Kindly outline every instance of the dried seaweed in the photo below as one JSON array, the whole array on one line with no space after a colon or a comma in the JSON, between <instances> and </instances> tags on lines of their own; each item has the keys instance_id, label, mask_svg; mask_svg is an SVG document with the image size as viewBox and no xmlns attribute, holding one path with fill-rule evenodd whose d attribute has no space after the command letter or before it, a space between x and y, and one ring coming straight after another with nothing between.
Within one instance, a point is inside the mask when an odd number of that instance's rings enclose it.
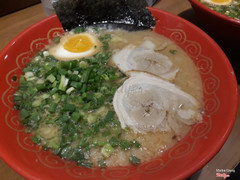
<instances>
[{"instance_id":1,"label":"dried seaweed","mask_svg":"<svg viewBox=\"0 0 240 180\"><path fill-rule=\"evenodd\" d=\"M147 4L146 0L53 0L52 3L58 17L64 29L68 31L79 26L81 27L94 26L103 26L107 28L121 28L129 30L137 30L148 29L154 26L155 24L154 18L152 16L150 11L146 8Z\"/></svg>"}]
</instances>

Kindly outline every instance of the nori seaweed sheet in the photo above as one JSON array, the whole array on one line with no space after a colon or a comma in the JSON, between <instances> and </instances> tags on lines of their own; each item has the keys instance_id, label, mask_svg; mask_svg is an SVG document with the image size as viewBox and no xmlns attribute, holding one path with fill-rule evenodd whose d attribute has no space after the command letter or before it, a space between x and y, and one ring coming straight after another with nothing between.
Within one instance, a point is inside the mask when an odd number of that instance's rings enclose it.
<instances>
[{"instance_id":1,"label":"nori seaweed sheet","mask_svg":"<svg viewBox=\"0 0 240 180\"><path fill-rule=\"evenodd\" d=\"M117 28L122 28L131 31L149 29L155 26L155 22L150 11L146 8L147 4L146 0L57 0L59 1L53 0L52 4L61 23L65 31L68 31L77 27L82 27L93 26L104 27L112 29Z\"/></svg>"}]
</instances>

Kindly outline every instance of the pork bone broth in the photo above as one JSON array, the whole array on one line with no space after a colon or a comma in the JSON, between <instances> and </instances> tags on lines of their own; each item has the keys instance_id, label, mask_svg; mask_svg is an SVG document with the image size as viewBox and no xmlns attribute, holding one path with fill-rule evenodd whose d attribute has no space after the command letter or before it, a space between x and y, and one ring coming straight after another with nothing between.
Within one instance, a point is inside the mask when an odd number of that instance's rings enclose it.
<instances>
[{"instance_id":1,"label":"pork bone broth","mask_svg":"<svg viewBox=\"0 0 240 180\"><path fill-rule=\"evenodd\" d=\"M174 65L174 66L179 68L177 75L172 82L180 87L185 91L191 94L201 102L202 100L202 84L200 75L198 69L188 55L178 46L174 42L162 35L156 33L152 31L145 31L129 32L121 30L117 30L110 33L112 33L111 47L110 45L111 50L115 51L123 48L130 44L133 44L137 46L141 46L142 44L151 48L152 44L148 42L154 42L156 51L168 57Z\"/></svg>"},{"instance_id":2,"label":"pork bone broth","mask_svg":"<svg viewBox=\"0 0 240 180\"><path fill-rule=\"evenodd\" d=\"M101 167L124 166L148 161L153 158L160 155L184 137L193 124L200 122L202 118L202 87L200 75L194 64L184 51L167 38L151 31L128 32L124 30L84 29L76 29L62 37L56 37L51 45L44 50L37 53L24 70L24 74L20 79L19 89L14 95L15 108L19 110L21 115L20 120L28 132L33 134L33 141L63 158L75 161L78 165L86 167L100 166ZM58 58L54 57L56 52Z\"/></svg>"}]
</instances>

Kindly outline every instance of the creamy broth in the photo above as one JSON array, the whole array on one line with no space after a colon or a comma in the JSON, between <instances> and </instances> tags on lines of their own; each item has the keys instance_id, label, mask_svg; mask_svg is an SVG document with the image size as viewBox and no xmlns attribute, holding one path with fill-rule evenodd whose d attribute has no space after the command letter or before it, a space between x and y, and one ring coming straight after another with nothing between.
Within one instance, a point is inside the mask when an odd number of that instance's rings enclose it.
<instances>
[{"instance_id":1,"label":"creamy broth","mask_svg":"<svg viewBox=\"0 0 240 180\"><path fill-rule=\"evenodd\" d=\"M185 91L189 93L196 98L201 102L202 100L202 85L201 78L199 72L197 68L189 56L178 46L172 41L164 36L156 33L152 31L146 31L130 32L119 30L111 33L113 33L113 37L114 39L114 35L118 37L118 36L123 38L124 39L120 42L115 43L113 42L110 46L112 50L116 49L120 49L124 47L129 44L131 44L140 45L143 41L143 40L147 38L154 42L155 43L157 47L163 48L164 49L157 51L169 57L174 64L180 69L176 77L173 81L173 83L179 86ZM175 54L170 53L171 50L176 50Z\"/></svg>"},{"instance_id":2,"label":"creamy broth","mask_svg":"<svg viewBox=\"0 0 240 180\"><path fill-rule=\"evenodd\" d=\"M176 77L173 81L173 83L179 86L185 91L193 96L202 103L202 98L203 98L201 77L197 68L189 56L178 46L175 43L164 36L156 33L152 31L147 31L129 32L121 30L117 30L112 32L113 40L116 35L116 38L121 37L121 42L111 42L110 46L113 51L117 49L121 49L129 44L140 45L145 38L149 39L155 43L158 48L159 46L159 52L169 57L174 64L180 69ZM130 165L129 156L132 154L141 159L141 162L145 162L160 155L177 143L185 136L191 127L186 125L182 124L181 129L179 135L172 131L170 132L151 132L144 134L139 133L137 134L132 131L127 132L121 136L125 139L131 140L135 139L142 145L140 149L134 149L124 152L120 148L116 149L106 161L107 166L123 166ZM101 157L101 149L92 150L90 156L92 161L96 164ZM170 53L171 50L176 50L174 54ZM112 62L109 63L113 66Z\"/></svg>"},{"instance_id":3,"label":"creamy broth","mask_svg":"<svg viewBox=\"0 0 240 180\"><path fill-rule=\"evenodd\" d=\"M131 164L129 158L133 156L137 157L141 163L147 161L160 155L177 143L187 134L191 126L177 121L177 130L147 132L145 133L136 133L130 128L121 128L120 124L114 111L112 102L114 93L128 77L123 73L120 72L112 60L112 55L130 44L140 46L145 40L149 40L156 46L155 51L169 58L173 64L178 70L175 77L169 81L179 87L183 91L194 97L202 105L202 97L203 98L201 77L197 68L191 59L182 49L169 39L152 31L146 31L128 32L124 30L117 30L111 31L101 30L95 35L100 39L104 36L103 40L94 40L96 43L94 51L99 51L100 46L96 47L99 44L107 40L109 44L107 51L103 50L104 53L96 56L82 57L76 60L66 59L68 61L60 61L54 58L52 54L58 52L57 46L61 46L61 42L54 43L41 52L36 55L24 71L25 73L20 82L20 89L15 95L15 103L17 107L21 112L21 121L30 133L34 134L33 141L38 144L44 146L63 158L76 161L79 165L88 167L97 166L104 162L107 167L118 166L126 166ZM29 97L34 97L23 101L22 97L27 97L24 93L29 93ZM113 137L117 137L117 146L114 145ZM91 29L87 36L91 37L93 32ZM29 89L26 90L26 86L34 87ZM98 62L99 59L104 62ZM36 95L35 89L38 90ZM82 159L78 158L82 155ZM43 76L41 72L45 73Z\"/></svg>"}]
</instances>

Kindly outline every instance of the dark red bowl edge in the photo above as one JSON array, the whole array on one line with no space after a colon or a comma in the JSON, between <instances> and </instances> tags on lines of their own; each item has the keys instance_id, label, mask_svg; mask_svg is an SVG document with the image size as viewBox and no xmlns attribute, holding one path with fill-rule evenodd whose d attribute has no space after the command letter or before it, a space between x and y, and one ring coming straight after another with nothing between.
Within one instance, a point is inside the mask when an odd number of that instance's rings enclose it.
<instances>
[{"instance_id":1,"label":"dark red bowl edge","mask_svg":"<svg viewBox=\"0 0 240 180\"><path fill-rule=\"evenodd\" d=\"M237 80L234 71L230 62L225 54L218 44L205 32L201 29L192 23L179 16L177 16L169 12L155 8L151 7L148 7L149 10L161 11L163 12L169 16L175 16L183 22L187 24L189 26L195 29L200 32L200 34L206 37L209 41L215 47L217 52L221 54L227 61L224 62L228 64L228 66L225 66L228 68L228 72L230 72L229 76L232 76L231 81L232 79L232 83L234 86L232 88L235 93L235 97L233 101L237 105L233 108L231 112L232 116L230 119L234 119L229 125L225 133L222 137L221 141L218 142L215 147L214 150L209 153L208 156L196 165L193 166L189 169L174 179L184 179L189 177L200 169L205 165L220 151L222 147L225 143L232 129L236 119L239 103L239 97Z\"/></svg>"},{"instance_id":2,"label":"dark red bowl edge","mask_svg":"<svg viewBox=\"0 0 240 180\"><path fill-rule=\"evenodd\" d=\"M240 27L240 20L237 20L235 19L222 14L215 11L206 6L197 0L187 0L191 3L192 7L193 5L200 8L201 9L210 14L212 14L217 17L221 19L222 20L227 21L225 22L231 23L235 25Z\"/></svg>"}]
</instances>

